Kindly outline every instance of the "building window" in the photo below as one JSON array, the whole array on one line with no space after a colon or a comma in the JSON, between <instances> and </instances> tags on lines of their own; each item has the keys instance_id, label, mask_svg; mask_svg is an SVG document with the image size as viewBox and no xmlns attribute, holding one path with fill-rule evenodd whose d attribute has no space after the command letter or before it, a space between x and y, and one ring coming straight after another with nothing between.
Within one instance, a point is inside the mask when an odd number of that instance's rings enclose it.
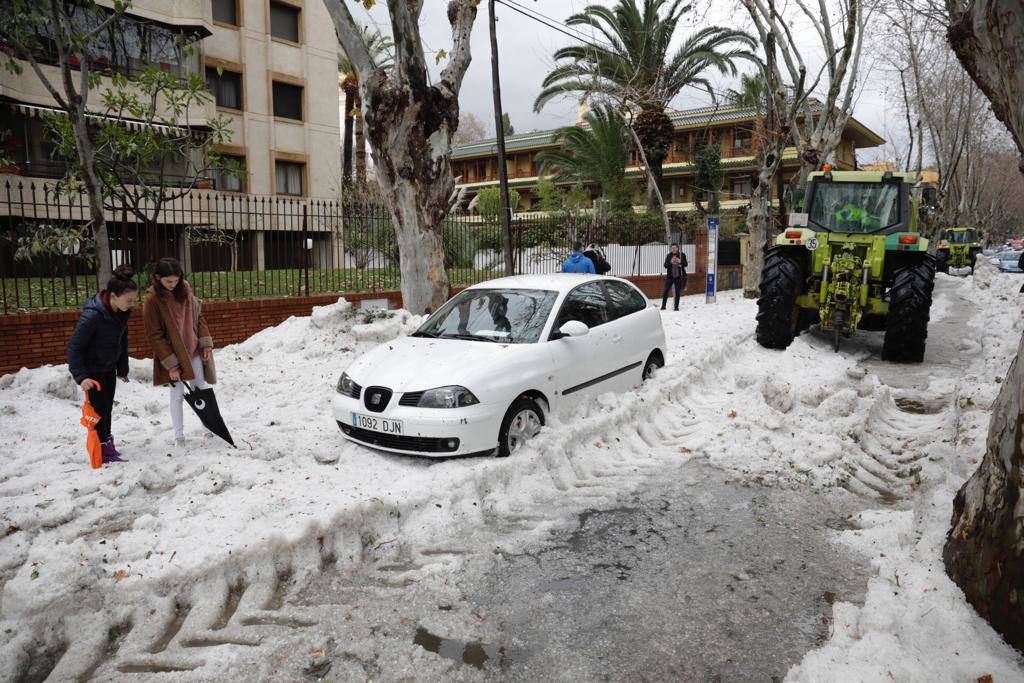
<instances>
[{"instance_id":1,"label":"building window","mask_svg":"<svg viewBox=\"0 0 1024 683\"><path fill-rule=\"evenodd\" d=\"M222 155L223 164L213 169L214 188L221 191L242 193L246 191L246 181L247 177L246 160L244 156L230 155Z\"/></svg>"},{"instance_id":2,"label":"building window","mask_svg":"<svg viewBox=\"0 0 1024 683\"><path fill-rule=\"evenodd\" d=\"M738 200L749 199L752 193L752 181L750 177L734 178L731 183L729 199Z\"/></svg>"},{"instance_id":3,"label":"building window","mask_svg":"<svg viewBox=\"0 0 1024 683\"><path fill-rule=\"evenodd\" d=\"M733 133L733 148L734 152L750 153L752 150L753 140L751 130L736 128Z\"/></svg>"},{"instance_id":4,"label":"building window","mask_svg":"<svg viewBox=\"0 0 1024 683\"><path fill-rule=\"evenodd\" d=\"M300 9L287 4L270 1L270 18L271 36L297 43L300 42Z\"/></svg>"},{"instance_id":5,"label":"building window","mask_svg":"<svg viewBox=\"0 0 1024 683\"><path fill-rule=\"evenodd\" d=\"M243 110L242 97L242 79L241 74L221 69L219 73L217 67L206 67L206 80L208 87L213 94L217 106L237 110Z\"/></svg>"},{"instance_id":6,"label":"building window","mask_svg":"<svg viewBox=\"0 0 1024 683\"><path fill-rule=\"evenodd\" d=\"M303 180L305 165L301 163L297 163L277 161L275 164L276 186L276 193L280 195L303 196L304 194Z\"/></svg>"},{"instance_id":7,"label":"building window","mask_svg":"<svg viewBox=\"0 0 1024 683\"><path fill-rule=\"evenodd\" d=\"M303 87L292 85L275 81L273 84L273 98L274 116L279 117L303 121L302 95L303 93Z\"/></svg>"},{"instance_id":8,"label":"building window","mask_svg":"<svg viewBox=\"0 0 1024 683\"><path fill-rule=\"evenodd\" d=\"M212 15L214 21L234 26L238 26L237 0L212 0Z\"/></svg>"}]
</instances>

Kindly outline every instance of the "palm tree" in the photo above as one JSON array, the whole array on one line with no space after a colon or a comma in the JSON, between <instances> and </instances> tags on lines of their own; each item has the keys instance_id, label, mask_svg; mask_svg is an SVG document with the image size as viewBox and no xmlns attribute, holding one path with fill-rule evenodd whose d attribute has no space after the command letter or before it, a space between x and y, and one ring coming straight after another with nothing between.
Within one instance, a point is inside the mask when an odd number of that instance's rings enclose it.
<instances>
[{"instance_id":1,"label":"palm tree","mask_svg":"<svg viewBox=\"0 0 1024 683\"><path fill-rule=\"evenodd\" d=\"M766 109L766 100L767 94L765 81L762 75L754 75L742 74L740 81L740 88L736 90L730 89L727 93L727 100L732 105L762 112Z\"/></svg>"},{"instance_id":2,"label":"palm tree","mask_svg":"<svg viewBox=\"0 0 1024 683\"><path fill-rule=\"evenodd\" d=\"M363 129L363 119L359 111L361 104L358 87L358 80L355 69L339 43L338 54L339 72L343 75L342 86L345 96L345 120L343 144L343 186L350 186L352 181L353 136L355 139L356 179L360 185L365 183L366 177L365 144ZM361 31L364 42L367 46L371 56L378 67L387 70L393 66L393 41L374 28L362 26Z\"/></svg>"},{"instance_id":3,"label":"palm tree","mask_svg":"<svg viewBox=\"0 0 1024 683\"><path fill-rule=\"evenodd\" d=\"M673 126L665 110L684 87L693 86L713 92L706 75L710 69L733 76L736 72L735 62L740 59L757 60L750 51L756 44L754 38L741 30L719 27L706 27L688 36L674 53L670 55L670 46L680 18L690 7L685 0L639 0L619 0L616 6L590 5L567 20L569 27L588 27L596 33L595 43L561 48L554 55L556 66L543 81L543 89L533 105L538 112L555 97L571 94L612 100L636 116L633 125L655 178L660 182L662 165L672 144Z\"/></svg>"},{"instance_id":4,"label":"palm tree","mask_svg":"<svg viewBox=\"0 0 1024 683\"><path fill-rule=\"evenodd\" d=\"M626 181L625 169L629 160L630 146L628 139L627 123L619 112L609 105L603 105L585 114L585 125L563 128L556 134L555 141L561 144L559 148L546 150L538 154L537 159L542 165L542 174L550 173L554 181L597 184L613 210L629 210L631 203L632 185Z\"/></svg>"}]
</instances>

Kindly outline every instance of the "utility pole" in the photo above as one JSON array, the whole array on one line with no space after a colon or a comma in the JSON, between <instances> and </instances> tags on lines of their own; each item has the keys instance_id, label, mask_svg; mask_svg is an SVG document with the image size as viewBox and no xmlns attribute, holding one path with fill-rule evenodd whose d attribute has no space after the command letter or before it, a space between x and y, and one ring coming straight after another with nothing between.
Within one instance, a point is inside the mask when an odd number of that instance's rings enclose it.
<instances>
[{"instance_id":1,"label":"utility pole","mask_svg":"<svg viewBox=\"0 0 1024 683\"><path fill-rule=\"evenodd\" d=\"M515 268L512 250L511 221L511 208L509 204L508 176L505 158L505 141L501 100L496 31L495 0L489 0L489 20L491 51L492 85L499 171L500 190L502 207L501 218L502 241L505 260L505 275L513 275Z\"/></svg>"}]
</instances>

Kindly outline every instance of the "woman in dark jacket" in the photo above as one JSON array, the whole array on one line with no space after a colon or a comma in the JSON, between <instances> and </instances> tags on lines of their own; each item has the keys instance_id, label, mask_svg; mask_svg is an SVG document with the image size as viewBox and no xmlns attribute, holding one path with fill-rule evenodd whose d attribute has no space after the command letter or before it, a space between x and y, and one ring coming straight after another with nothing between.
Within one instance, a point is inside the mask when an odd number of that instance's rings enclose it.
<instances>
[{"instance_id":1,"label":"woman in dark jacket","mask_svg":"<svg viewBox=\"0 0 1024 683\"><path fill-rule=\"evenodd\" d=\"M674 310L678 311L681 293L686 288L686 275L687 259L685 253L682 253L680 247L676 242L670 245L670 253L665 257L664 266L666 273L666 278L663 293L662 310L666 310L667 298L671 289L675 287L674 300Z\"/></svg>"},{"instance_id":2,"label":"woman in dark jacket","mask_svg":"<svg viewBox=\"0 0 1024 683\"><path fill-rule=\"evenodd\" d=\"M133 279L134 272L130 266L122 265L115 270L106 288L86 301L81 315L67 347L70 373L90 401L100 418L95 428L102 444L102 463L124 462L116 448L111 432L111 417L117 378L127 381L128 359L127 324L138 294L138 287Z\"/></svg>"}]
</instances>

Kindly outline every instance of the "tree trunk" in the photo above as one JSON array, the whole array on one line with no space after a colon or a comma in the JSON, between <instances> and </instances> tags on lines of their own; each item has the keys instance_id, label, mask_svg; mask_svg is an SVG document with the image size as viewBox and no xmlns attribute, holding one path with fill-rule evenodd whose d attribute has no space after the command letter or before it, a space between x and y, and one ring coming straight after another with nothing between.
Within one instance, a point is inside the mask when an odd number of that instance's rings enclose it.
<instances>
[{"instance_id":1,"label":"tree trunk","mask_svg":"<svg viewBox=\"0 0 1024 683\"><path fill-rule=\"evenodd\" d=\"M946 569L976 610L1013 646L1024 649L1024 526L1020 522L1024 488L1024 337L993 407L986 452L980 467L956 495L951 529L943 553ZM995 116L1007 126L1021 154L1019 169L1024 173L1024 36L1024 5L1018 0L947 0L950 18L947 40L970 76L990 100Z\"/></svg>"},{"instance_id":2,"label":"tree trunk","mask_svg":"<svg viewBox=\"0 0 1024 683\"><path fill-rule=\"evenodd\" d=\"M348 87L347 84L344 88L345 96L345 109L344 124L342 178L343 187L347 188L352 186L353 146L353 124L354 124L352 112L355 107L355 96L353 87Z\"/></svg>"},{"instance_id":3,"label":"tree trunk","mask_svg":"<svg viewBox=\"0 0 1024 683\"><path fill-rule=\"evenodd\" d=\"M959 585L974 608L1014 647L1024 650L1024 526L1020 518L1020 508L1024 503L1024 355L1024 336L993 407L985 457L975 473L962 487L955 498L952 525L944 549L943 558L950 577Z\"/></svg>"},{"instance_id":4,"label":"tree trunk","mask_svg":"<svg viewBox=\"0 0 1024 683\"><path fill-rule=\"evenodd\" d=\"M1021 154L1019 169L1024 174L1024 39L1024 4L1019 0L947 0L950 16L950 24L947 34L948 41L967 72L991 102L993 113L1008 128Z\"/></svg>"},{"instance_id":5,"label":"tree trunk","mask_svg":"<svg viewBox=\"0 0 1024 683\"><path fill-rule=\"evenodd\" d=\"M355 148L354 152L355 160L355 175L357 185L361 187L365 186L367 179L366 146L364 122L362 111L362 103L357 94L355 105L359 111L359 115L355 117L355 129L354 136Z\"/></svg>"},{"instance_id":6,"label":"tree trunk","mask_svg":"<svg viewBox=\"0 0 1024 683\"><path fill-rule=\"evenodd\" d=\"M341 44L357 72L366 132L371 146L378 183L393 220L399 252L402 291L405 307L416 315L438 309L450 294L442 244L443 223L451 207L454 183L450 162L452 137L458 126L460 89L471 60L470 39L478 2L474 0L450 0L446 14L452 30L452 48L439 79L430 77L419 31L420 1L387 2L395 45L395 67L386 71L376 65L346 4L340 0L323 0L332 18Z\"/></svg>"},{"instance_id":7,"label":"tree trunk","mask_svg":"<svg viewBox=\"0 0 1024 683\"><path fill-rule=\"evenodd\" d=\"M80 161L90 212L90 220L96 252L98 285L100 289L105 288L112 275L112 262L100 181L95 172L95 163L92 146L85 117L84 109L80 106L73 117L76 146Z\"/></svg>"},{"instance_id":8,"label":"tree trunk","mask_svg":"<svg viewBox=\"0 0 1024 683\"><path fill-rule=\"evenodd\" d=\"M664 111L654 110L645 110L640 112L633 125L633 131L645 157L645 164L653 177L655 187L660 188L663 177L663 165L674 139L674 128L670 118ZM655 208L653 194L649 192L650 208Z\"/></svg>"},{"instance_id":9,"label":"tree trunk","mask_svg":"<svg viewBox=\"0 0 1024 683\"><path fill-rule=\"evenodd\" d=\"M443 222L449 210L449 200L454 189L454 180L449 163L451 134L455 130L458 113L457 101L449 100L432 87L417 99L404 89L385 84L376 88L371 81L363 91L363 101L367 103L364 124L373 150L378 183L387 203L395 227L400 261L402 295L405 308L418 314L437 310L450 296L449 280L445 268L442 244Z\"/></svg>"},{"instance_id":10,"label":"tree trunk","mask_svg":"<svg viewBox=\"0 0 1024 683\"><path fill-rule=\"evenodd\" d=\"M770 232L771 192L772 179L775 174L775 164L762 165L759 172L757 186L752 189L750 204L747 216L747 224L750 235L747 245L747 252L742 277L744 299L758 298L760 293L759 287L765 246Z\"/></svg>"}]
</instances>

